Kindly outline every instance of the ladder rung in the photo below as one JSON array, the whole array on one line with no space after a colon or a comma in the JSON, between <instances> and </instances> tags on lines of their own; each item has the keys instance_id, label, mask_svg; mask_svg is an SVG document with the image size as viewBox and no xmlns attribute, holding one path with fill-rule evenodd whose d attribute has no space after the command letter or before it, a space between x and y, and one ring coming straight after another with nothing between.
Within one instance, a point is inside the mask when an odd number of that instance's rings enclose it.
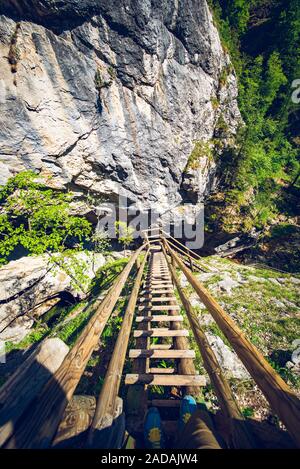
<instances>
[{"instance_id":1,"label":"ladder rung","mask_svg":"<svg viewBox=\"0 0 300 469\"><path fill-rule=\"evenodd\" d=\"M161 305L143 306L139 306L138 309L140 311L166 311L179 310L181 309L179 305L175 304L177 305Z\"/></svg>"},{"instance_id":2,"label":"ladder rung","mask_svg":"<svg viewBox=\"0 0 300 469\"><path fill-rule=\"evenodd\" d=\"M183 320L183 316L179 315L178 316L158 315L154 315L150 316L137 316L136 318L136 322L182 322Z\"/></svg>"},{"instance_id":3,"label":"ladder rung","mask_svg":"<svg viewBox=\"0 0 300 469\"><path fill-rule=\"evenodd\" d=\"M134 349L129 350L129 358L154 358L152 359L160 358L164 359L165 358L173 359L188 358L195 358L195 354L194 350L162 350Z\"/></svg>"},{"instance_id":4,"label":"ladder rung","mask_svg":"<svg viewBox=\"0 0 300 469\"><path fill-rule=\"evenodd\" d=\"M164 289L159 290L154 290L150 289L142 290L142 294L149 294L153 295L160 294L173 293L174 291L174 289L172 288L166 288Z\"/></svg>"},{"instance_id":5,"label":"ladder rung","mask_svg":"<svg viewBox=\"0 0 300 469\"><path fill-rule=\"evenodd\" d=\"M146 330L138 330L134 331L134 338L147 337L186 337L190 334L189 333L188 331L184 329L180 330L173 330L154 328L156 329Z\"/></svg>"},{"instance_id":6,"label":"ladder rung","mask_svg":"<svg viewBox=\"0 0 300 469\"><path fill-rule=\"evenodd\" d=\"M173 374L175 371L175 369L173 368L150 368L149 372L152 374Z\"/></svg>"},{"instance_id":7,"label":"ladder rung","mask_svg":"<svg viewBox=\"0 0 300 469\"><path fill-rule=\"evenodd\" d=\"M174 386L206 386L206 380L205 376L197 375L169 375L147 374L127 374L125 378L125 384L129 385L132 384L146 384L151 385Z\"/></svg>"},{"instance_id":8,"label":"ladder rung","mask_svg":"<svg viewBox=\"0 0 300 469\"><path fill-rule=\"evenodd\" d=\"M173 284L169 282L165 283L161 282L156 282L158 283L145 283L144 286L145 289L149 289L149 288L153 290L157 289L168 288L170 289L171 287L174 291L174 287Z\"/></svg>"},{"instance_id":9,"label":"ladder rung","mask_svg":"<svg viewBox=\"0 0 300 469\"><path fill-rule=\"evenodd\" d=\"M149 297L140 297L139 301L142 303L145 302L162 302L175 301L178 299L174 296L166 297L168 296L160 297L156 297L152 298L151 296Z\"/></svg>"}]
</instances>

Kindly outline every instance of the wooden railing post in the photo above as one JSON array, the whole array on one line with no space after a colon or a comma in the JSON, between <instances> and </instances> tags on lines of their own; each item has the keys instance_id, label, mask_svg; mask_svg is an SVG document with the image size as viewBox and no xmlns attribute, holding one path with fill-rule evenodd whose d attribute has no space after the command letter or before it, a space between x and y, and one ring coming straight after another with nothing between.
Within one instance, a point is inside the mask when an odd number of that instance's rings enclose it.
<instances>
[{"instance_id":1,"label":"wooden railing post","mask_svg":"<svg viewBox=\"0 0 300 469\"><path fill-rule=\"evenodd\" d=\"M132 255L132 256L124 269L115 281L107 295L98 307L93 317L87 325L76 342L72 349L67 355L59 369L50 378L32 405L32 412L26 414L15 429L13 434L3 447L8 448L46 448L50 446L66 406L70 400L75 390L90 357L96 346L103 330L116 304L127 279L134 264L139 255L144 250L145 244Z\"/></svg>"},{"instance_id":2,"label":"wooden railing post","mask_svg":"<svg viewBox=\"0 0 300 469\"><path fill-rule=\"evenodd\" d=\"M300 447L300 401L296 395L284 381L275 371L263 356L251 342L247 339L243 333L230 317L216 301L205 288L186 267L176 253L168 247L168 251L184 274L198 295L213 317L219 327L228 340L258 386L262 391L274 411L282 421L298 446Z\"/></svg>"},{"instance_id":3,"label":"wooden railing post","mask_svg":"<svg viewBox=\"0 0 300 469\"><path fill-rule=\"evenodd\" d=\"M104 381L98 400L96 410L89 434L88 441L89 447L97 447L97 435L100 430L112 425L115 413L116 399L118 395L127 350L139 291L149 251L148 250L140 266L122 323L122 326L119 333Z\"/></svg>"}]
</instances>

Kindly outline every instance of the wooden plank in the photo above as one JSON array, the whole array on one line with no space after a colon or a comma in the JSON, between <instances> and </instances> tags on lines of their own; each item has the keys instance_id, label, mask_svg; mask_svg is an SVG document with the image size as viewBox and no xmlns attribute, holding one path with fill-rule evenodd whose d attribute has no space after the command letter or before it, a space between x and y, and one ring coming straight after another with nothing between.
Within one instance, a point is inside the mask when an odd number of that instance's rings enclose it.
<instances>
[{"instance_id":1,"label":"wooden plank","mask_svg":"<svg viewBox=\"0 0 300 469\"><path fill-rule=\"evenodd\" d=\"M168 287L169 288L174 288L173 284L170 282L165 282L157 281L159 282L144 283L144 288L146 288L150 287L152 289L159 289Z\"/></svg>"},{"instance_id":2,"label":"wooden plank","mask_svg":"<svg viewBox=\"0 0 300 469\"><path fill-rule=\"evenodd\" d=\"M22 418L14 429L14 433L10 439L5 443L5 448L20 448L24 449L31 448L44 448L49 447L55 434L67 404L70 400L77 386L89 359L98 343L104 328L108 321L121 293L132 268L140 253L144 250L145 246L143 244L132 256L126 266L117 278L104 299L100 304L96 302L96 311L93 317L84 329L71 350L67 355L59 369L52 375L35 400L30 413L26 413L26 417Z\"/></svg>"},{"instance_id":3,"label":"wooden plank","mask_svg":"<svg viewBox=\"0 0 300 469\"><path fill-rule=\"evenodd\" d=\"M153 305L151 306L139 306L138 309L140 311L167 311L174 310L178 311L181 309L179 305Z\"/></svg>"},{"instance_id":4,"label":"wooden plank","mask_svg":"<svg viewBox=\"0 0 300 469\"><path fill-rule=\"evenodd\" d=\"M203 303L211 313L214 319L257 384L264 394L274 411L282 421L298 446L300 447L300 401L297 396L272 367L254 345L247 339L245 335L230 317L216 301L208 291L186 267L177 254L165 244L172 257L183 272Z\"/></svg>"},{"instance_id":5,"label":"wooden plank","mask_svg":"<svg viewBox=\"0 0 300 469\"><path fill-rule=\"evenodd\" d=\"M123 319L122 324L104 380L98 400L95 413L89 433L88 438L89 447L98 447L99 430L112 424L115 417L116 400L118 395L121 379L121 375L125 362L127 349L129 341L134 314L146 261L148 256L147 252L139 269Z\"/></svg>"},{"instance_id":6,"label":"wooden plank","mask_svg":"<svg viewBox=\"0 0 300 469\"><path fill-rule=\"evenodd\" d=\"M168 350L172 348L172 344L152 344L148 347L152 350Z\"/></svg>"},{"instance_id":7,"label":"wooden plank","mask_svg":"<svg viewBox=\"0 0 300 469\"><path fill-rule=\"evenodd\" d=\"M169 375L147 374L127 374L125 378L125 384L127 385L138 384L143 383L149 385L176 386L206 386L206 377L199 375Z\"/></svg>"},{"instance_id":8,"label":"wooden plank","mask_svg":"<svg viewBox=\"0 0 300 469\"><path fill-rule=\"evenodd\" d=\"M50 338L41 342L36 349L17 369L0 389L0 446L13 434L14 427L22 416L24 412L31 408L32 403L52 374L55 373L62 363L69 350L68 346L58 338Z\"/></svg>"},{"instance_id":9,"label":"wooden plank","mask_svg":"<svg viewBox=\"0 0 300 469\"><path fill-rule=\"evenodd\" d=\"M152 374L171 374L175 373L175 369L173 368L150 368L149 371Z\"/></svg>"},{"instance_id":10,"label":"wooden plank","mask_svg":"<svg viewBox=\"0 0 300 469\"><path fill-rule=\"evenodd\" d=\"M190 333L186 330L164 330L156 328L148 331L146 330L138 330L134 331L134 336L135 338L142 337L187 337Z\"/></svg>"},{"instance_id":11,"label":"wooden plank","mask_svg":"<svg viewBox=\"0 0 300 469\"><path fill-rule=\"evenodd\" d=\"M195 352L192 350L158 350L136 349L131 349L129 352L129 358L143 358L148 357L152 359L160 358L164 359L165 358L173 359L188 358L195 358Z\"/></svg>"},{"instance_id":12,"label":"wooden plank","mask_svg":"<svg viewBox=\"0 0 300 469\"><path fill-rule=\"evenodd\" d=\"M136 322L169 322L174 321L183 322L183 316L179 315L179 316L157 315L154 315L150 316L136 316Z\"/></svg>"}]
</instances>

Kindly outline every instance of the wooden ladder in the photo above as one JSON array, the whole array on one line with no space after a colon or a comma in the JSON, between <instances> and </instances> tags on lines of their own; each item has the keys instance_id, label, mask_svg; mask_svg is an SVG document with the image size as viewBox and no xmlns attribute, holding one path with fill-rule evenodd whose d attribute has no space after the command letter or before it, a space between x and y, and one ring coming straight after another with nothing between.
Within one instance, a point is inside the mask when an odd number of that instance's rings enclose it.
<instances>
[{"instance_id":1,"label":"wooden ladder","mask_svg":"<svg viewBox=\"0 0 300 469\"><path fill-rule=\"evenodd\" d=\"M137 347L129 350L129 358L133 360L132 373L125 376L125 385L137 385L147 395L148 386L158 385L179 388L183 394L199 394L201 387L206 385L206 378L196 373L194 362L195 354L194 350L190 350L188 341L189 331L183 328L183 317L180 313L180 308L175 295L174 288L166 259L159 246L152 246L149 257L147 274L139 293L137 308L137 313L135 317L136 329L132 332ZM153 405L160 407L178 407L178 399L156 399L152 401L147 398L143 400L139 397L145 405L139 406L139 415L137 419L141 425L148 406ZM154 363L161 360L172 360L173 366L161 367ZM172 427L169 422L162 422L165 427Z\"/></svg>"}]
</instances>

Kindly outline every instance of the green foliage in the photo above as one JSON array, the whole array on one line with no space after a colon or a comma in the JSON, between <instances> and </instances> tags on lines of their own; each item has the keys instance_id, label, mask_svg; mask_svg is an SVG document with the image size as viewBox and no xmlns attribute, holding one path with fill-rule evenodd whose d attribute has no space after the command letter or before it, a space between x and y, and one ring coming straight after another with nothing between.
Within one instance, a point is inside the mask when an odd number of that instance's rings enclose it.
<instances>
[{"instance_id":1,"label":"green foliage","mask_svg":"<svg viewBox=\"0 0 300 469\"><path fill-rule=\"evenodd\" d=\"M69 248L79 248L91 232L91 224L86 220L70 214L70 208L71 194L59 192L48 188L41 182L37 181L37 175L30 171L25 171L10 179L0 190L0 264L7 263L8 258L20 245L31 254L42 254L46 252L62 252Z\"/></svg>"}]
</instances>

